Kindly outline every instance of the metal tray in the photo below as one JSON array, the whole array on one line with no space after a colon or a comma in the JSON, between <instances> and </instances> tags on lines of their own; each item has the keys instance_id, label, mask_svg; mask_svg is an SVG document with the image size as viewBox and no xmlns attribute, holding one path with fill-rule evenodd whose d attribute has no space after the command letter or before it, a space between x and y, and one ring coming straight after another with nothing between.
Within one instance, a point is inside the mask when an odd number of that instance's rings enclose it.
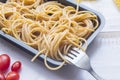
<instances>
[{"instance_id":1,"label":"metal tray","mask_svg":"<svg viewBox=\"0 0 120 80\"><path fill-rule=\"evenodd\" d=\"M27 55L28 54L29 54L33 56L38 53L38 50L35 49L27 45L23 42L19 40L18 40L13 37L9 35L4 33L4 32L0 30L0 37L6 40L7 41L8 41L12 44L13 44L18 47L25 51ZM97 35L102 29L104 27L105 21L104 17L98 12L95 11L85 6L80 4L80 10L85 10L90 11L96 14L98 18L99 22L99 25L97 29L89 36L87 40L88 44L89 45ZM71 0L54 0L55 1L57 1L67 6L71 6L76 7L76 3ZM48 57L47 59L48 63L52 64L52 65L56 66L61 64L61 62L50 58ZM43 54L39 56L38 59L42 60L43 62L44 58L44 55ZM5 2L7 0L0 0L1 2ZM49 1L53 1L53 0L46 0Z\"/></svg>"}]
</instances>

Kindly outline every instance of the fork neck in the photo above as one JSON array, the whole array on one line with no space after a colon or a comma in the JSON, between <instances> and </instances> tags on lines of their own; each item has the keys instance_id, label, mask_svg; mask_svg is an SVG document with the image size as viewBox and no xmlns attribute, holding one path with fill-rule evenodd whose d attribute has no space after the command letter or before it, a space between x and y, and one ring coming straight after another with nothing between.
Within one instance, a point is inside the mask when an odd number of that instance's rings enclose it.
<instances>
[{"instance_id":1,"label":"fork neck","mask_svg":"<svg viewBox=\"0 0 120 80\"><path fill-rule=\"evenodd\" d=\"M97 80L105 80L99 76L91 67L89 70L86 70Z\"/></svg>"}]
</instances>

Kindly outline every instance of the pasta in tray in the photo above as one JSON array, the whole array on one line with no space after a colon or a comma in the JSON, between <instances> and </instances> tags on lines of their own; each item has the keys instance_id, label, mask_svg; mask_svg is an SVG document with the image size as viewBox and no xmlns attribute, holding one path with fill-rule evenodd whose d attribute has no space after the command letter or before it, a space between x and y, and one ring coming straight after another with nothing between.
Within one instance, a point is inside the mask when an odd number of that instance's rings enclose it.
<instances>
[{"instance_id":1,"label":"pasta in tray","mask_svg":"<svg viewBox=\"0 0 120 80\"><path fill-rule=\"evenodd\" d=\"M39 5L43 3L43 0L7 0L7 2L16 2L22 6L24 6L28 8L35 8Z\"/></svg>"},{"instance_id":2,"label":"pasta in tray","mask_svg":"<svg viewBox=\"0 0 120 80\"><path fill-rule=\"evenodd\" d=\"M39 52L39 53L33 57L32 61L34 61L41 53L45 54L45 58L44 60L46 67L52 70L56 70L62 67L66 62L66 61L63 56L63 55L67 55L68 52L71 47L77 47L82 49L84 50L87 48L82 48L83 43L86 44L87 44L86 38L87 40L87 38L98 26L99 25L97 17L94 13L87 11L78 11L79 9L79 7L77 7L77 11L74 7L70 6L66 6L54 1L47 2L43 3L42 4L31 9L25 6L21 5L21 3L16 3L16 1L12 1L12 0L9 2L0 4L0 22L1 30L2 30L6 33L14 37L19 40L23 41L24 42L28 45L40 51ZM63 61L63 62L60 66L53 68L48 65L46 60L47 56L51 58L56 60Z\"/></svg>"}]
</instances>

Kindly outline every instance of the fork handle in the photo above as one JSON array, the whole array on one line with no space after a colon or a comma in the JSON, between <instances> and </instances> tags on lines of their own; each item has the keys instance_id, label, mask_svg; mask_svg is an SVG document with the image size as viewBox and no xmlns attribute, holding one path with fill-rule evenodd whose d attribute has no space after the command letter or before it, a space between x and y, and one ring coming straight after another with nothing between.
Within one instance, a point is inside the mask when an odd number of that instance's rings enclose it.
<instances>
[{"instance_id":1,"label":"fork handle","mask_svg":"<svg viewBox=\"0 0 120 80\"><path fill-rule=\"evenodd\" d=\"M87 71L97 80L105 80L103 79L91 68Z\"/></svg>"}]
</instances>

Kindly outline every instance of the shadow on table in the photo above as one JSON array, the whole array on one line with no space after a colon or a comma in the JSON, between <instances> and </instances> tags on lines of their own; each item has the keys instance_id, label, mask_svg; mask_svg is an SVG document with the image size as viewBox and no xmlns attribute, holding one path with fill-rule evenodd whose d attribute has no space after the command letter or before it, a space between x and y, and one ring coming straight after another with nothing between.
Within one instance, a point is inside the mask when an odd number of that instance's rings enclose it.
<instances>
[{"instance_id":1,"label":"shadow on table","mask_svg":"<svg viewBox=\"0 0 120 80\"><path fill-rule=\"evenodd\" d=\"M96 54L99 48L101 43L97 43L96 39L94 39L90 44L88 47L86 52L91 59L92 57L93 59L94 55L98 55Z\"/></svg>"}]
</instances>

